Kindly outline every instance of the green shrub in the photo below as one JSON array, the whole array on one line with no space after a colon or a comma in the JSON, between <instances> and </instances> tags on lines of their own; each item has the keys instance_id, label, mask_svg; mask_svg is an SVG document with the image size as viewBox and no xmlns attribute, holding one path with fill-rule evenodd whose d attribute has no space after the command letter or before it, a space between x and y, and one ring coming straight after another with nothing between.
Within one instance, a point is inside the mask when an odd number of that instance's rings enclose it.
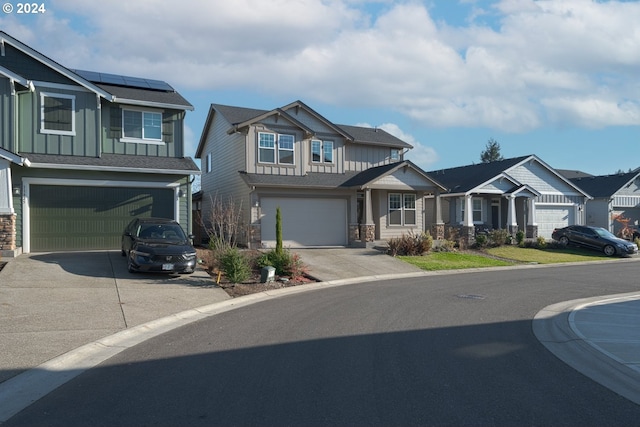
<instances>
[{"instance_id":1,"label":"green shrub","mask_svg":"<svg viewBox=\"0 0 640 427\"><path fill-rule=\"evenodd\" d=\"M537 248L542 249L546 248L547 247L547 243L544 237L542 236L538 236L536 241L537 245Z\"/></svg>"},{"instance_id":2,"label":"green shrub","mask_svg":"<svg viewBox=\"0 0 640 427\"><path fill-rule=\"evenodd\" d=\"M480 233L475 236L475 246L481 248L487 246L488 239L486 234L482 233Z\"/></svg>"},{"instance_id":3,"label":"green shrub","mask_svg":"<svg viewBox=\"0 0 640 427\"><path fill-rule=\"evenodd\" d=\"M490 231L488 237L489 242L490 246L501 246L505 244L511 244L511 236L506 229L496 229Z\"/></svg>"},{"instance_id":4,"label":"green shrub","mask_svg":"<svg viewBox=\"0 0 640 427\"><path fill-rule=\"evenodd\" d=\"M433 245L433 239L429 232L423 232L419 234L416 234L411 231L407 234L403 234L399 237L388 239L388 253L392 256L417 256L429 251Z\"/></svg>"},{"instance_id":5,"label":"green shrub","mask_svg":"<svg viewBox=\"0 0 640 427\"><path fill-rule=\"evenodd\" d=\"M277 249L273 249L263 253L257 258L256 262L259 268L267 266L271 266L275 268L275 274L282 276L289 276L295 279L304 276L307 272L307 268L298 254L292 253L287 249L283 249L280 253Z\"/></svg>"},{"instance_id":6,"label":"green shrub","mask_svg":"<svg viewBox=\"0 0 640 427\"><path fill-rule=\"evenodd\" d=\"M249 279L251 272L250 261L236 248L231 248L217 253L219 266L222 271L229 281L233 283L240 283Z\"/></svg>"},{"instance_id":7,"label":"green shrub","mask_svg":"<svg viewBox=\"0 0 640 427\"><path fill-rule=\"evenodd\" d=\"M521 230L519 230L516 234L516 241L518 245L519 246L523 246L523 245L525 238L525 233Z\"/></svg>"}]
</instances>

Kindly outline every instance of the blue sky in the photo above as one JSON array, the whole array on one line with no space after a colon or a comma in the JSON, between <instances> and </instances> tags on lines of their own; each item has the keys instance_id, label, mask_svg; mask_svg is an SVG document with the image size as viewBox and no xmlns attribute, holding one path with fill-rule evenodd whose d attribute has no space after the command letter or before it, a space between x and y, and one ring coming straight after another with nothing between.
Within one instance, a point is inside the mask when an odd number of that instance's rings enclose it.
<instances>
[{"instance_id":1,"label":"blue sky","mask_svg":"<svg viewBox=\"0 0 640 427\"><path fill-rule=\"evenodd\" d=\"M505 157L535 154L555 168L582 170L597 175L640 167L640 1L545 0L232 0L112 0L105 2L78 0L44 0L46 12L32 15L0 13L1 29L67 67L165 80L181 92L197 109L186 117L188 154L193 156L211 102L264 109L277 108L299 99L336 124L380 126L416 147L406 156L428 171L480 162L480 154L490 137L498 141Z\"/></svg>"}]
</instances>

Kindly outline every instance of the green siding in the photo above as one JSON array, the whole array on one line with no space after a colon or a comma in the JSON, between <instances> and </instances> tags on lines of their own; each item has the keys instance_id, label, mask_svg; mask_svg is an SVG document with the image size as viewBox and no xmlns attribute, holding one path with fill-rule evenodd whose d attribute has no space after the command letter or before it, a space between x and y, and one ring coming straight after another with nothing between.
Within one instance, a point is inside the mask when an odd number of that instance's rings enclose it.
<instances>
[{"instance_id":1,"label":"green siding","mask_svg":"<svg viewBox=\"0 0 640 427\"><path fill-rule=\"evenodd\" d=\"M12 151L12 145L10 129L11 117L11 89L9 79L4 78L0 78L0 148Z\"/></svg>"},{"instance_id":2,"label":"green siding","mask_svg":"<svg viewBox=\"0 0 640 427\"><path fill-rule=\"evenodd\" d=\"M97 102L95 94L84 92L46 88L32 93L20 93L19 98L19 113L20 153L35 153L86 156L98 156L99 116L97 109ZM41 92L71 95L75 96L75 136L44 134L40 132Z\"/></svg>"},{"instance_id":3,"label":"green siding","mask_svg":"<svg viewBox=\"0 0 640 427\"><path fill-rule=\"evenodd\" d=\"M30 189L30 215L31 251L115 249L119 249L122 230L131 219L137 216L148 217L152 216L173 218L173 191L169 189L52 186L48 185L32 185Z\"/></svg>"}]
</instances>

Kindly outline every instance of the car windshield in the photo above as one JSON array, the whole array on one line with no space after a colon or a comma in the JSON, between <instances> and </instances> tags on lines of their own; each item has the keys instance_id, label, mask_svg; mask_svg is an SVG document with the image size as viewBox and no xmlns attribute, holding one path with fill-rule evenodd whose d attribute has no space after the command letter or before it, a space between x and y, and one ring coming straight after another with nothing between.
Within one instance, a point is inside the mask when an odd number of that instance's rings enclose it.
<instances>
[{"instance_id":1,"label":"car windshield","mask_svg":"<svg viewBox=\"0 0 640 427\"><path fill-rule=\"evenodd\" d=\"M610 238L615 238L617 237L607 230L603 228L594 228L595 232L601 237Z\"/></svg>"},{"instance_id":2,"label":"car windshield","mask_svg":"<svg viewBox=\"0 0 640 427\"><path fill-rule=\"evenodd\" d=\"M140 239L155 240L159 240L175 242L182 242L186 240L184 232L180 226L176 224L140 224L137 235Z\"/></svg>"}]
</instances>

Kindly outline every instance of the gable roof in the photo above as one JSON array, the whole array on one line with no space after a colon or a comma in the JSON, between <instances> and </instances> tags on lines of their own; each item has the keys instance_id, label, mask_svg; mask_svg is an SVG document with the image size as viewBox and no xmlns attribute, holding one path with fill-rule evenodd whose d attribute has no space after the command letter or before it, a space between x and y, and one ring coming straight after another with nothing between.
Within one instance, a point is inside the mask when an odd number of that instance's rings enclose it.
<instances>
[{"instance_id":1,"label":"gable roof","mask_svg":"<svg viewBox=\"0 0 640 427\"><path fill-rule=\"evenodd\" d=\"M74 70L65 67L2 31L0 31L0 49L4 49L5 44L9 45L36 61L42 64L70 81L111 102L138 105L151 105L163 108L171 108L185 110L194 110L193 106L168 84L162 81L80 70ZM30 78L31 76L19 74L0 66L0 73L26 87L32 89L36 79Z\"/></svg>"},{"instance_id":2,"label":"gable roof","mask_svg":"<svg viewBox=\"0 0 640 427\"><path fill-rule=\"evenodd\" d=\"M556 169L556 171L568 179L582 178L593 177L594 175L578 170Z\"/></svg>"},{"instance_id":3,"label":"gable roof","mask_svg":"<svg viewBox=\"0 0 640 427\"><path fill-rule=\"evenodd\" d=\"M0 158L22 166L24 164L29 164L29 162L25 159L14 153L10 151L0 148Z\"/></svg>"},{"instance_id":4,"label":"gable roof","mask_svg":"<svg viewBox=\"0 0 640 427\"><path fill-rule=\"evenodd\" d=\"M446 191L447 188L427 174L426 172L409 160L404 160L402 161L370 168L359 173L343 183L343 186L348 187L353 187L364 188L383 177L392 174L398 170L405 167L412 169L440 190Z\"/></svg>"},{"instance_id":5,"label":"gable roof","mask_svg":"<svg viewBox=\"0 0 640 427\"><path fill-rule=\"evenodd\" d=\"M532 156L523 156L486 163L482 163L427 172L429 176L438 181L448 188L450 193L465 193L499 176L506 170L514 166L531 157Z\"/></svg>"},{"instance_id":6,"label":"gable roof","mask_svg":"<svg viewBox=\"0 0 640 427\"><path fill-rule=\"evenodd\" d=\"M536 161L546 169L580 193L589 198L589 194L534 155L528 155L486 163L482 163L459 167L428 172L430 176L444 185L449 189L449 194L465 194L485 184L501 177L507 178L512 181L517 185L523 185L508 175L509 170L521 164L531 161Z\"/></svg>"},{"instance_id":7,"label":"gable roof","mask_svg":"<svg viewBox=\"0 0 640 427\"><path fill-rule=\"evenodd\" d=\"M319 120L349 141L356 143L393 147L402 149L414 147L409 144L381 129L344 125L338 125L331 122L309 107L301 101L296 101L285 106L270 110L266 110L232 106L212 103L201 136L195 157L200 158L211 125L216 112L223 116L231 126L227 133L232 133L252 124L271 116L276 115L282 116L306 132L309 136L314 136L314 131L291 115L287 111L293 108L301 108Z\"/></svg>"},{"instance_id":8,"label":"gable roof","mask_svg":"<svg viewBox=\"0 0 640 427\"><path fill-rule=\"evenodd\" d=\"M595 176L571 179L572 182L583 189L593 197L611 197L623 188L631 183L640 177L640 171L638 170L631 172L611 175Z\"/></svg>"}]
</instances>

